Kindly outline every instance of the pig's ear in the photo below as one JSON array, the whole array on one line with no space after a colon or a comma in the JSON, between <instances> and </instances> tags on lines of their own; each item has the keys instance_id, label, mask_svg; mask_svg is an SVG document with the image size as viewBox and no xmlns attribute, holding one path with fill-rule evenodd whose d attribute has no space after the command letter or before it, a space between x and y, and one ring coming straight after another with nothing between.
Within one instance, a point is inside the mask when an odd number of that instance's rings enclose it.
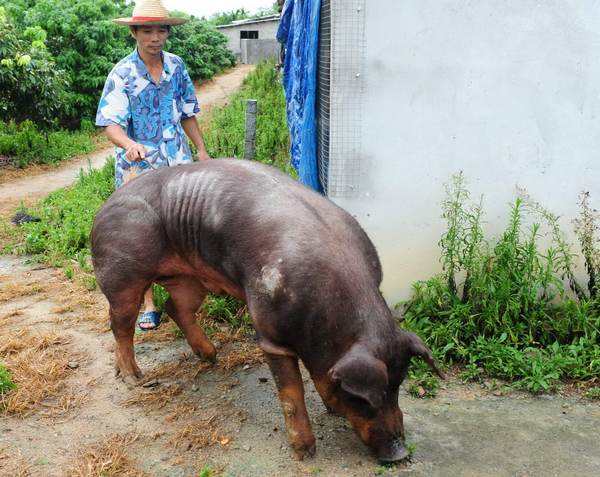
<instances>
[{"instance_id":1,"label":"pig's ear","mask_svg":"<svg viewBox=\"0 0 600 477\"><path fill-rule=\"evenodd\" d=\"M366 401L372 408L377 409L381 408L388 385L388 376L387 367L384 362L371 355L367 350L360 348L353 348L348 352L329 370L329 376L333 382L338 384L345 391L355 397Z\"/></svg>"},{"instance_id":2,"label":"pig's ear","mask_svg":"<svg viewBox=\"0 0 600 477\"><path fill-rule=\"evenodd\" d=\"M436 364L431 351L416 334L409 332L402 332L402 344L408 349L410 356L417 356L422 358L441 379L445 379L445 375L440 371Z\"/></svg>"}]
</instances>

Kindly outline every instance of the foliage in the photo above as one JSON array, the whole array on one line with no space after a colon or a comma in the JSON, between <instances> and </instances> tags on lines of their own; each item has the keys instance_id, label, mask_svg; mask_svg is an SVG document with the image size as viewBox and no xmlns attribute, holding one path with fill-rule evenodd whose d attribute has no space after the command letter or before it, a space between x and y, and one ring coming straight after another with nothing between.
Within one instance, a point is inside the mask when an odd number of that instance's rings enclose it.
<instances>
[{"instance_id":1,"label":"foliage","mask_svg":"<svg viewBox=\"0 0 600 477\"><path fill-rule=\"evenodd\" d=\"M227 38L212 27L209 23L181 14L189 19L188 23L172 29L166 50L183 58L190 76L195 79L209 79L222 70L235 65L235 56L227 47Z\"/></svg>"},{"instance_id":2,"label":"foliage","mask_svg":"<svg viewBox=\"0 0 600 477\"><path fill-rule=\"evenodd\" d=\"M26 120L19 124L12 122L6 123L0 122L0 155L7 156L11 158L16 166L21 167L34 163L41 164L53 164L65 159L81 154L92 152L94 148L94 143L92 139L93 125L88 121L84 121L79 131L56 130L49 132L41 132L32 121Z\"/></svg>"},{"instance_id":3,"label":"foliage","mask_svg":"<svg viewBox=\"0 0 600 477\"><path fill-rule=\"evenodd\" d=\"M472 204L462 175L456 175L447 189L447 198L443 204L443 216L449 226L440 241L442 274L414 285L412 298L404 305L405 325L425 337L439 359L467 365L465 376L475 380L483 374L513 381L515 386L535 392L548 390L564 379L591 379L600 375L600 302L584 293L575 278L575 256L560 229L557 217L526 196L516 199L511 208L509 221L505 231L494 244L484 238L482 227L482 201ZM553 243L543 251L539 243L544 225ZM529 216L544 221L527 228L524 224ZM575 295L571 295L564 285L565 280ZM456 282L462 277L461 287Z\"/></svg>"},{"instance_id":4,"label":"foliage","mask_svg":"<svg viewBox=\"0 0 600 477\"><path fill-rule=\"evenodd\" d=\"M45 79L47 83L55 76L63 81L60 100L56 101L58 93L54 95L54 101L50 105L60 109L53 112L53 118L60 119L61 123L70 127L77 127L81 118L91 118L95 116L98 101L107 76L114 65L132 51L135 45L128 28L115 24L112 20L117 17L130 16L132 9L131 3L124 0L49 0L29 1L0 0L0 6L4 5L15 31L21 31L43 35L48 49L41 48L42 43L36 39L37 50L30 54L33 66L47 73L37 75L31 86L24 84L23 91L31 97L30 89ZM188 68L193 79L211 78L218 71L234 65L234 56L227 50L225 37L205 22L192 17L187 25L173 27L172 36L167 49L182 57ZM48 63L42 63L38 56L43 53ZM7 116L11 119L21 120L14 116ZM3 36L0 32L0 49ZM6 57L0 50L0 56Z\"/></svg>"},{"instance_id":5,"label":"foliage","mask_svg":"<svg viewBox=\"0 0 600 477\"><path fill-rule=\"evenodd\" d=\"M198 475L198 477L212 477L214 474L212 468L208 466L204 466L200 471Z\"/></svg>"},{"instance_id":6,"label":"foliage","mask_svg":"<svg viewBox=\"0 0 600 477\"><path fill-rule=\"evenodd\" d=\"M246 100L255 98L258 102L256 148L256 160L268 164L273 165L293 175L293 170L289 164L289 138L287 128L284 92L277 71L272 62L263 62L257 66L257 70L247 77L241 90L232 96L227 106L212 111L210 126L203 132L207 149L211 157L243 157L244 152Z\"/></svg>"},{"instance_id":7,"label":"foliage","mask_svg":"<svg viewBox=\"0 0 600 477\"><path fill-rule=\"evenodd\" d=\"M46 48L46 32L38 26L29 27L24 29L18 27L10 20L4 8L0 6L0 89L2 93L0 100L0 120L8 121L13 119L19 122L29 118L44 128L54 125L61 112L61 105L66 94L67 80L64 72L56 66L51 55Z\"/></svg>"},{"instance_id":8,"label":"foliage","mask_svg":"<svg viewBox=\"0 0 600 477\"><path fill-rule=\"evenodd\" d=\"M435 397L439 390L439 381L430 371L427 365L423 362L414 360L410 369L408 377L409 378L408 391L413 397L422 398L428 398Z\"/></svg>"},{"instance_id":9,"label":"foliage","mask_svg":"<svg viewBox=\"0 0 600 477\"><path fill-rule=\"evenodd\" d=\"M46 32L48 48L54 57L58 67L68 74L69 92L64 101L65 110L61 119L71 125L77 125L80 117L94 117L97 106L97 102L108 73L116 62L129 53L133 47L133 40L129 40L128 30L113 23L110 19L128 14L130 10L123 0L38 0L13 18L20 18L23 28L37 27Z\"/></svg>"},{"instance_id":10,"label":"foliage","mask_svg":"<svg viewBox=\"0 0 600 477\"><path fill-rule=\"evenodd\" d=\"M12 380L9 372L1 362L0 364L0 398L3 394L7 393L16 387Z\"/></svg>"},{"instance_id":11,"label":"foliage","mask_svg":"<svg viewBox=\"0 0 600 477\"><path fill-rule=\"evenodd\" d=\"M233 22L250 18L250 14L245 8L237 9L225 12L216 13L212 15L209 19L210 23L216 26L225 25L229 24Z\"/></svg>"},{"instance_id":12,"label":"foliage","mask_svg":"<svg viewBox=\"0 0 600 477\"><path fill-rule=\"evenodd\" d=\"M600 400L600 387L595 387L588 389L585 393L585 397L592 400Z\"/></svg>"}]
</instances>

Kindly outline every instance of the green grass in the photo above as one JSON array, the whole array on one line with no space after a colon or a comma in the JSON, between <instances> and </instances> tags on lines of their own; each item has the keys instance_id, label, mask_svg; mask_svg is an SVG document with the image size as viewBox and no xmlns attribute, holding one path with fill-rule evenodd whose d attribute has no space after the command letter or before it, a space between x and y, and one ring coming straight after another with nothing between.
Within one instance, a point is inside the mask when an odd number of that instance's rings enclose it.
<instances>
[{"instance_id":1,"label":"green grass","mask_svg":"<svg viewBox=\"0 0 600 477\"><path fill-rule=\"evenodd\" d=\"M37 260L57 266L65 266L65 272L68 277L73 275L71 259L85 269L89 269L90 245L90 233L95 214L114 190L114 162L110 161L104 168L86 173L82 173L74 186L57 190L44 199L30 213L40 218L40 222L27 223L17 230L18 243L12 245L11 250L21 254L33 255Z\"/></svg>"},{"instance_id":2,"label":"green grass","mask_svg":"<svg viewBox=\"0 0 600 477\"><path fill-rule=\"evenodd\" d=\"M211 157L243 157L244 152L246 101L250 99L256 99L258 103L256 147L256 156L255 160L278 167L294 177L295 173L289 162L289 136L287 126L284 92L279 75L272 62L265 62L258 65L255 71L248 76L244 82L242 88L231 97L227 106L212 111L209 125L204 132L204 136L207 149Z\"/></svg>"},{"instance_id":3,"label":"green grass","mask_svg":"<svg viewBox=\"0 0 600 477\"><path fill-rule=\"evenodd\" d=\"M440 241L443 273L428 280L414 284L412 299L401 305L404 309L404 326L423 337L439 360L464 365L464 379L477 380L485 376L508 380L513 386L535 393L551 390L562 380L590 380L600 375L600 303L593 288L586 290L576 279L576 256L558 226L558 218L526 196L515 201L509 211L508 227L495 241L486 239L482 230L483 210L481 201L471 203L463 176L454 177L447 190L447 198L443 205L443 216L447 222L447 229ZM593 221L586 232L578 231L596 244ZM542 247L540 243L542 236L550 237L553 241L549 247ZM588 262L588 271L595 267Z\"/></svg>"},{"instance_id":4,"label":"green grass","mask_svg":"<svg viewBox=\"0 0 600 477\"><path fill-rule=\"evenodd\" d=\"M0 396L16 388L16 386L12 381L10 373L2 363L0 363Z\"/></svg>"},{"instance_id":5,"label":"green grass","mask_svg":"<svg viewBox=\"0 0 600 477\"><path fill-rule=\"evenodd\" d=\"M45 133L41 131L29 120L19 124L0 122L0 155L8 156L16 166L22 168L30 164L55 164L61 161L79 155L89 153L95 150L94 136L96 132L91 122L83 120L81 129L77 131L58 130Z\"/></svg>"},{"instance_id":6,"label":"green grass","mask_svg":"<svg viewBox=\"0 0 600 477\"><path fill-rule=\"evenodd\" d=\"M600 387L593 387L589 389L584 393L585 397L592 400L596 400L600 401Z\"/></svg>"},{"instance_id":7,"label":"green grass","mask_svg":"<svg viewBox=\"0 0 600 477\"><path fill-rule=\"evenodd\" d=\"M199 472L198 477L211 477L215 474L214 473L211 467L207 466L206 466Z\"/></svg>"}]
</instances>

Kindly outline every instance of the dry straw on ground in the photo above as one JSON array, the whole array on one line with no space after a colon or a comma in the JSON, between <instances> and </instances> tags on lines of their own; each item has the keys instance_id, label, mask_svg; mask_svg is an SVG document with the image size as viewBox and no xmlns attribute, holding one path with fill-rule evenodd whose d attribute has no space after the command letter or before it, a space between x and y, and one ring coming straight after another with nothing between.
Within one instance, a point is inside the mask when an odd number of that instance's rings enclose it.
<instances>
[{"instance_id":1,"label":"dry straw on ground","mask_svg":"<svg viewBox=\"0 0 600 477\"><path fill-rule=\"evenodd\" d=\"M0 447L0 475L4 476L19 477L28 477L32 475L31 470L33 466L24 458L19 450L6 447Z\"/></svg>"},{"instance_id":2,"label":"dry straw on ground","mask_svg":"<svg viewBox=\"0 0 600 477\"><path fill-rule=\"evenodd\" d=\"M113 435L98 443L90 445L86 445L78 453L73 463L65 474L70 477L110 477L114 476L127 477L143 477L149 475L138 469L133 460L129 457L131 453L131 446L139 439L138 435L127 434L129 435Z\"/></svg>"},{"instance_id":3,"label":"dry straw on ground","mask_svg":"<svg viewBox=\"0 0 600 477\"><path fill-rule=\"evenodd\" d=\"M15 331L2 330L0 334L0 358L9 370L16 388L10 392L0 395L0 413L9 414L24 417L38 410L52 416L63 414L80 405L85 398L84 394L74 392L67 387L66 380L73 370L69 368L69 363L74 361L81 362L85 359L81 354L73 354L69 349L69 340L63 336L53 332L35 334L27 330Z\"/></svg>"}]
</instances>

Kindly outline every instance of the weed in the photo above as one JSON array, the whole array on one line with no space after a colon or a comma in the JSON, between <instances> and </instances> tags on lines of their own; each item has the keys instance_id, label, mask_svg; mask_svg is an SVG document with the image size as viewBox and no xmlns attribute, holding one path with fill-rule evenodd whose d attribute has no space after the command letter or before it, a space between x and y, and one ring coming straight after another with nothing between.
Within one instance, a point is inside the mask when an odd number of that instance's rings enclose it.
<instances>
[{"instance_id":1,"label":"weed","mask_svg":"<svg viewBox=\"0 0 600 477\"><path fill-rule=\"evenodd\" d=\"M585 397L592 400L600 400L600 387L592 387L587 390L584 394Z\"/></svg>"},{"instance_id":2,"label":"weed","mask_svg":"<svg viewBox=\"0 0 600 477\"><path fill-rule=\"evenodd\" d=\"M230 98L228 106L212 109L210 117L210 122L204 129L204 137L209 154L213 157L243 157L245 133L245 108L247 99L256 99L258 103L256 147L256 160L268 164L273 165L294 176L294 172L289 163L289 136L286 125L286 115L284 91L277 71L273 62L265 62L258 65L255 71L247 77L241 89Z\"/></svg>"},{"instance_id":3,"label":"weed","mask_svg":"<svg viewBox=\"0 0 600 477\"><path fill-rule=\"evenodd\" d=\"M198 477L212 477L213 475L213 471L211 467L207 466L206 466L201 469L198 475Z\"/></svg>"},{"instance_id":4,"label":"weed","mask_svg":"<svg viewBox=\"0 0 600 477\"><path fill-rule=\"evenodd\" d=\"M559 381L566 379L588 380L600 375L600 302L595 297L595 279L590 279L587 293L576 279L576 257L559 226L557 217L522 191L511 207L508 224L503 233L493 242L485 238L482 231L482 200L471 204L464 177L460 174L453 178L447 189L447 199L441 204L448 228L440 240L442 273L426 281L417 282L413 287L413 296L404 305L404 326L424 336L438 359L465 365L461 378L468 380L479 380L485 375L510 381L516 387L535 393L553 390ZM588 193L582 197L582 215L576 224L588 270L596 270L598 252L592 211ZM542 249L539 242L546 229L551 240L549 247ZM427 390L418 380L410 390L421 395ZM531 216L542 221L525 227ZM565 280L574 293L575 298L564 287Z\"/></svg>"},{"instance_id":5,"label":"weed","mask_svg":"<svg viewBox=\"0 0 600 477\"><path fill-rule=\"evenodd\" d=\"M4 365L0 363L0 395L5 394L14 389L16 386L13 382L11 376L9 372Z\"/></svg>"},{"instance_id":6,"label":"weed","mask_svg":"<svg viewBox=\"0 0 600 477\"><path fill-rule=\"evenodd\" d=\"M419 361L418 363L414 363L409 372L409 384L408 391L413 397L422 398L428 398L435 397L439 390L439 381L429 370L425 364Z\"/></svg>"},{"instance_id":7,"label":"weed","mask_svg":"<svg viewBox=\"0 0 600 477\"><path fill-rule=\"evenodd\" d=\"M417 447L416 443L410 442L406 442L405 445L405 447L408 453L408 455L407 459L412 459L416 451Z\"/></svg>"},{"instance_id":8,"label":"weed","mask_svg":"<svg viewBox=\"0 0 600 477\"><path fill-rule=\"evenodd\" d=\"M13 163L18 167L22 168L30 164L55 164L63 160L82 154L91 152L95 149L93 131L84 126L80 131L73 131L59 130L46 133L40 130L33 122L26 120L19 124L0 122L0 155L7 156L13 159Z\"/></svg>"}]
</instances>

